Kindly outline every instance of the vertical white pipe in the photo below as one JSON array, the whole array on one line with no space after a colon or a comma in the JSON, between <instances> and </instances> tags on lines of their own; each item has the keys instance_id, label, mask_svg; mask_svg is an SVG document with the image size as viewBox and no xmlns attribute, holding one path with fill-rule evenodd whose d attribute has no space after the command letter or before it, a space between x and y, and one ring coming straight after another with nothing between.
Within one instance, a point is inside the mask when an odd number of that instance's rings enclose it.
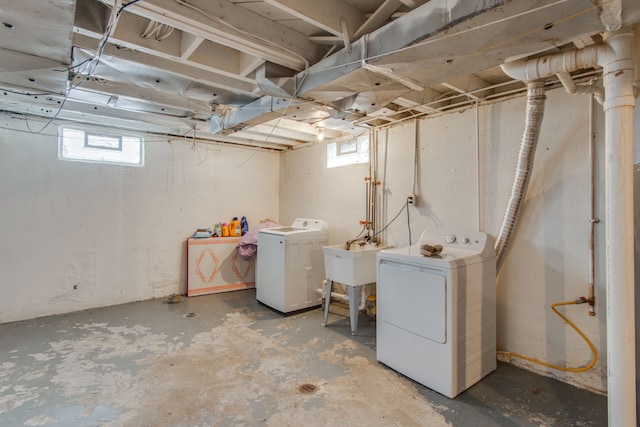
<instances>
[{"instance_id":1,"label":"vertical white pipe","mask_svg":"<svg viewBox=\"0 0 640 427\"><path fill-rule=\"evenodd\" d=\"M589 263L588 286L588 294L587 298L589 306L589 316L595 316L595 229L595 225L598 221L595 217L595 186L594 139L594 96L592 93L589 97L588 128L588 147L589 169L589 203L590 207L589 232Z\"/></svg>"},{"instance_id":2,"label":"vertical white pipe","mask_svg":"<svg viewBox=\"0 0 640 427\"><path fill-rule=\"evenodd\" d=\"M476 154L476 194L477 216L477 230L478 232L482 231L481 226L481 197L480 193L481 189L480 180L481 176L480 167L480 130L479 107L479 100L476 100L475 111L476 115L475 119L476 123L475 122L476 127L475 131L476 135Z\"/></svg>"},{"instance_id":3,"label":"vertical white pipe","mask_svg":"<svg viewBox=\"0 0 640 427\"><path fill-rule=\"evenodd\" d=\"M607 302L608 408L609 426L636 426L635 353L634 262L633 183L633 112L635 101L633 88L634 68L632 57L632 33L621 33L608 36L606 43L613 48L614 54L606 58L603 64L605 95L605 179Z\"/></svg>"}]
</instances>

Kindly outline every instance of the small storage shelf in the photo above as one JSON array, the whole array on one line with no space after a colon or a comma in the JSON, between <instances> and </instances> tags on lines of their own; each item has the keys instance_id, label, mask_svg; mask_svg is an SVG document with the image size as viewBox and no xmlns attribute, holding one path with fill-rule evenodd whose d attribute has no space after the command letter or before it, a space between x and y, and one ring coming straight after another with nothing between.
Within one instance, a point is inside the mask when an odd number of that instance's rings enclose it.
<instances>
[{"instance_id":1,"label":"small storage shelf","mask_svg":"<svg viewBox=\"0 0 640 427\"><path fill-rule=\"evenodd\" d=\"M255 256L250 261L246 261L237 255L236 246L241 237L223 237L195 238L191 237L187 241L187 296L193 296L245 289L255 288Z\"/></svg>"}]
</instances>

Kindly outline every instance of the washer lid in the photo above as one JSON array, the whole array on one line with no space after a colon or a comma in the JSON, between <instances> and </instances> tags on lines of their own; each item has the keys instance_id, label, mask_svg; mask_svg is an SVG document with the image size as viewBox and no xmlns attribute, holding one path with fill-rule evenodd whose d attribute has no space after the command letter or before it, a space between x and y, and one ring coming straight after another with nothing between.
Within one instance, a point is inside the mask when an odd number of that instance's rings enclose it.
<instances>
[{"instance_id":1,"label":"washer lid","mask_svg":"<svg viewBox=\"0 0 640 427\"><path fill-rule=\"evenodd\" d=\"M265 229L270 232L282 234L291 232L296 231L306 231L306 229L302 228L287 226L283 227L277 227Z\"/></svg>"},{"instance_id":2,"label":"washer lid","mask_svg":"<svg viewBox=\"0 0 640 427\"><path fill-rule=\"evenodd\" d=\"M285 227L280 227L266 228L259 230L260 235L261 234L287 235L295 233L303 232L316 231L314 230L310 230L303 228L294 227L288 226L283 226Z\"/></svg>"},{"instance_id":3,"label":"washer lid","mask_svg":"<svg viewBox=\"0 0 640 427\"><path fill-rule=\"evenodd\" d=\"M305 233L314 232L318 234L328 234L328 226L325 221L317 219L298 218L293 222L291 226L285 226L260 229L258 233L265 233L283 235L290 235L298 233Z\"/></svg>"}]
</instances>

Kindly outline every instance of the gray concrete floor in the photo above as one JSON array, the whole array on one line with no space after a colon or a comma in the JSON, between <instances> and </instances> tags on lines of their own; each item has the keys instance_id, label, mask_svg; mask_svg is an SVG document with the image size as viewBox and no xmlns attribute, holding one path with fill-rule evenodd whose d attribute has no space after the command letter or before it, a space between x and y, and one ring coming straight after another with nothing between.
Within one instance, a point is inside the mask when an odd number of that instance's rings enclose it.
<instances>
[{"instance_id":1,"label":"gray concrete floor","mask_svg":"<svg viewBox=\"0 0 640 427\"><path fill-rule=\"evenodd\" d=\"M332 312L328 326L323 328L320 308L286 317L256 302L254 290L185 298L176 304L168 304L165 298L0 325L0 426L252 426L334 426L603 426L607 425L606 398L500 362L496 371L457 397L451 400L418 384L375 361L375 323L361 313L357 337L350 336L348 319Z\"/></svg>"}]
</instances>

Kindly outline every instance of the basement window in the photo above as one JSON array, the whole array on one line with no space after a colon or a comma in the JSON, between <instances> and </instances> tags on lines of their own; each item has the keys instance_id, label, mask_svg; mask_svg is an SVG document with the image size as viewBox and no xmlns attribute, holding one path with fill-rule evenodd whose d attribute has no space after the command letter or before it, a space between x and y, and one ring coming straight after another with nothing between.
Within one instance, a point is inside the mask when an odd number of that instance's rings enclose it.
<instances>
[{"instance_id":1,"label":"basement window","mask_svg":"<svg viewBox=\"0 0 640 427\"><path fill-rule=\"evenodd\" d=\"M59 158L63 160L133 166L144 166L144 140L139 136L120 134L109 131L91 129L87 130L65 127L59 127Z\"/></svg>"},{"instance_id":2,"label":"basement window","mask_svg":"<svg viewBox=\"0 0 640 427\"><path fill-rule=\"evenodd\" d=\"M353 140L338 142L333 142L327 143L327 168L331 168L355 164L368 163L369 161L369 137L367 132Z\"/></svg>"}]
</instances>

